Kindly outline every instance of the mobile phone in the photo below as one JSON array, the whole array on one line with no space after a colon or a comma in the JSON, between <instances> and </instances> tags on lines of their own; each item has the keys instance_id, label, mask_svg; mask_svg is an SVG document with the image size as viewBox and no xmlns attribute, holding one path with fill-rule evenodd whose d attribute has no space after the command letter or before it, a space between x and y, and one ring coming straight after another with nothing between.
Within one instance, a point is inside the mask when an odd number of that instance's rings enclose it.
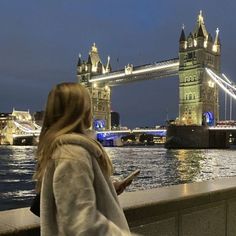
<instances>
[{"instance_id":1,"label":"mobile phone","mask_svg":"<svg viewBox=\"0 0 236 236\"><path fill-rule=\"evenodd\" d=\"M127 182L127 183L131 181L136 177L137 177L138 174L139 176L140 170L141 169L138 169L134 171L125 178L124 178L123 182Z\"/></svg>"}]
</instances>

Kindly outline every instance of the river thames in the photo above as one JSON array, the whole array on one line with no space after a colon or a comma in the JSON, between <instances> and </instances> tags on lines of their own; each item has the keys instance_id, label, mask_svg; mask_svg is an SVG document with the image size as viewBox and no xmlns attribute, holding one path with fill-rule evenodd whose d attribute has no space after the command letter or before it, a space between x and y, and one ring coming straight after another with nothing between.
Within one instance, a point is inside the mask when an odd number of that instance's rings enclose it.
<instances>
[{"instance_id":1,"label":"river thames","mask_svg":"<svg viewBox=\"0 0 236 236\"><path fill-rule=\"evenodd\" d=\"M222 149L186 150L168 150L161 146L151 146L149 147L112 147L106 149L110 156L114 165L115 170L114 175L121 178L125 177L132 171L136 169L141 169L140 174L127 189L126 191L135 191L185 183L197 182L224 177L236 176L236 149L220 150ZM31 179L34 172L35 165L34 154L37 147L31 146L0 146L0 210L4 210L29 206L34 195L34 183Z\"/></svg>"}]
</instances>

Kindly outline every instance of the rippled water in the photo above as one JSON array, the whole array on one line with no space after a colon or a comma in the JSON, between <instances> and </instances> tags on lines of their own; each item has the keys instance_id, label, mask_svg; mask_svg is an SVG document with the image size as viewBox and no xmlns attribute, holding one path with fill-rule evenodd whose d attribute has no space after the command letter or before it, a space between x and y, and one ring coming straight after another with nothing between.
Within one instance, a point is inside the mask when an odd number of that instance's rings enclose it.
<instances>
[{"instance_id":1,"label":"rippled water","mask_svg":"<svg viewBox=\"0 0 236 236\"><path fill-rule=\"evenodd\" d=\"M152 147L130 147L106 148L114 164L115 170L114 175L121 178L126 176L132 171L136 169L141 169L141 173L128 188L127 191L133 191L153 188L163 186L185 183L196 182L228 176L236 176L236 150L219 150L215 149L199 150L167 150L161 146ZM34 189L34 184L32 180L32 176L34 171L35 165L34 157L35 147L9 146L0 146L0 210L29 206L32 198L35 194Z\"/></svg>"}]
</instances>

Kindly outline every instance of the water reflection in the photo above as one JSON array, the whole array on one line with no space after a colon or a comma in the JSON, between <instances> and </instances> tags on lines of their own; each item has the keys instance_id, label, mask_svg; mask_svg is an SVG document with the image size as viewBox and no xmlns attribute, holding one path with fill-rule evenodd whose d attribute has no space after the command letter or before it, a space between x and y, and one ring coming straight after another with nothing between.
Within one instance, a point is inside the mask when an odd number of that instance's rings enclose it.
<instances>
[{"instance_id":1,"label":"water reflection","mask_svg":"<svg viewBox=\"0 0 236 236\"><path fill-rule=\"evenodd\" d=\"M167 150L167 156L173 156L176 160L176 174L178 177L178 183L186 183L193 182L194 179L198 176L201 171L201 162L204 158L204 151L202 150L187 150L181 149L183 150Z\"/></svg>"},{"instance_id":2,"label":"water reflection","mask_svg":"<svg viewBox=\"0 0 236 236\"><path fill-rule=\"evenodd\" d=\"M15 208L16 205L21 207L30 205L29 203L34 195L34 183L32 177L34 170L35 163L34 156L35 147L13 146L1 146L0 151L0 188L1 192L0 193L0 210Z\"/></svg>"},{"instance_id":3,"label":"water reflection","mask_svg":"<svg viewBox=\"0 0 236 236\"><path fill-rule=\"evenodd\" d=\"M164 186L186 183L196 182L228 176L236 176L236 154L235 150L221 150L211 149L193 150L189 149L185 150L168 150L158 147L140 148L129 148L106 148L111 157L115 166L115 171L114 175L124 177L131 171L139 168L142 171L138 177L128 189L130 191L149 189Z\"/></svg>"},{"instance_id":4,"label":"water reflection","mask_svg":"<svg viewBox=\"0 0 236 236\"><path fill-rule=\"evenodd\" d=\"M115 169L114 176L121 178L126 177L132 171L136 169L142 169L140 174L129 187L126 191L132 191L141 190L184 183L196 182L228 176L236 176L236 150L215 150L211 149L207 150L167 150L162 147L121 147L117 148L106 148L114 164ZM0 210L29 206L31 200L34 195L34 183L31 179L34 172L35 164L34 155L36 148L32 147L6 146L0 146Z\"/></svg>"}]
</instances>

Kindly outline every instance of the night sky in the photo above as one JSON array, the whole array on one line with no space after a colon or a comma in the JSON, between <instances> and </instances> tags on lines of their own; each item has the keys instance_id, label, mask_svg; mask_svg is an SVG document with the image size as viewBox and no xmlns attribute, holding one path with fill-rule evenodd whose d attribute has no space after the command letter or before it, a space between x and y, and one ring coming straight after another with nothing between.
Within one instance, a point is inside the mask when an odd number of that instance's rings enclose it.
<instances>
[{"instance_id":1,"label":"night sky","mask_svg":"<svg viewBox=\"0 0 236 236\"><path fill-rule=\"evenodd\" d=\"M102 0L98 1L84 0L0 0L0 112L11 112L13 107L18 110L28 110L32 112L44 109L47 94L53 85L60 82L71 81L76 82L76 68L79 52L87 61L88 53L94 41L97 45L102 62L106 63L108 54L111 58L111 63L113 70L121 69L130 62L135 66L178 57L178 42L182 26L184 23L186 36L193 30L200 10L202 10L207 29L214 37L216 28L219 27L222 46L222 71L232 80L236 82L236 2L232 0L200 0L196 1L182 0L126 0L114 1ZM112 110L120 113L122 125L132 128L163 124L166 119L175 119L178 115L178 77L144 82L139 82L116 87L112 91ZM221 118L224 118L223 99L221 99ZM232 117L236 120L236 107Z\"/></svg>"}]
</instances>

